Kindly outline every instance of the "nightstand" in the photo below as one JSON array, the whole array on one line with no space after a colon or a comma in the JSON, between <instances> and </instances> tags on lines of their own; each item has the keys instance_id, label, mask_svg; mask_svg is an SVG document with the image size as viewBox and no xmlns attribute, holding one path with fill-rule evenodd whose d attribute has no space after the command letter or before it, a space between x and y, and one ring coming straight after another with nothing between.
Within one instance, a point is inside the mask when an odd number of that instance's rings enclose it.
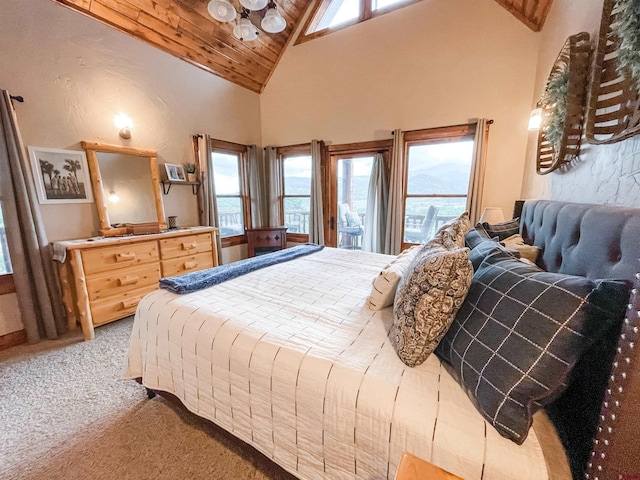
<instances>
[{"instance_id":1,"label":"nightstand","mask_svg":"<svg viewBox=\"0 0 640 480\"><path fill-rule=\"evenodd\" d=\"M395 480L463 480L462 478L452 474L438 467L407 452L404 452L396 473Z\"/></svg>"},{"instance_id":2,"label":"nightstand","mask_svg":"<svg viewBox=\"0 0 640 480\"><path fill-rule=\"evenodd\" d=\"M264 228L246 229L247 240L248 244L248 257L254 257L254 256L281 250L286 248L286 233L287 227L266 227Z\"/></svg>"}]
</instances>

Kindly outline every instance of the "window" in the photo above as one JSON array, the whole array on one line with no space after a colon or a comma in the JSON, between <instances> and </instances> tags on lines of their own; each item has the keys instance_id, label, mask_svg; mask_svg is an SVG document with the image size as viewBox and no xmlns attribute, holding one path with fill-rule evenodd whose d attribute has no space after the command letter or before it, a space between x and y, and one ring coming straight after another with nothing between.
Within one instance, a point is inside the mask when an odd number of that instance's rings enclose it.
<instances>
[{"instance_id":1,"label":"window","mask_svg":"<svg viewBox=\"0 0 640 480\"><path fill-rule=\"evenodd\" d=\"M404 3L408 3L407 0L372 0L372 10L377 11L375 10L380 10L384 9L388 7L397 6L399 6Z\"/></svg>"},{"instance_id":2,"label":"window","mask_svg":"<svg viewBox=\"0 0 640 480\"><path fill-rule=\"evenodd\" d=\"M473 155L475 124L456 127L449 127L409 132L405 134L406 173L405 179L403 243L409 244L422 243L430 239L441 225L463 213L466 209L468 191Z\"/></svg>"},{"instance_id":3,"label":"window","mask_svg":"<svg viewBox=\"0 0 640 480\"><path fill-rule=\"evenodd\" d=\"M296 41L297 44L370 19L404 6L418 2L422 0L319 0L316 4L303 29Z\"/></svg>"},{"instance_id":4,"label":"window","mask_svg":"<svg viewBox=\"0 0 640 480\"><path fill-rule=\"evenodd\" d=\"M314 31L318 31L330 27L334 27L359 18L360 16L360 0L334 0L329 5L327 9Z\"/></svg>"},{"instance_id":5,"label":"window","mask_svg":"<svg viewBox=\"0 0 640 480\"><path fill-rule=\"evenodd\" d=\"M216 196L220 234L223 247L234 245L246 242L245 228L251 225L249 191L246 168L246 146L216 140L212 140L212 154L213 174Z\"/></svg>"},{"instance_id":6,"label":"window","mask_svg":"<svg viewBox=\"0 0 640 480\"><path fill-rule=\"evenodd\" d=\"M300 146L290 147L281 147L277 149L278 155L282 162L282 177L283 193L281 205L282 216L284 224L287 228L287 237L293 241L307 241L309 232L311 184L312 161L310 151L310 144Z\"/></svg>"},{"instance_id":7,"label":"window","mask_svg":"<svg viewBox=\"0 0 640 480\"><path fill-rule=\"evenodd\" d=\"M6 232L2 210L0 205L0 295L13 292L15 291L13 280L12 269L8 248L7 241Z\"/></svg>"}]
</instances>

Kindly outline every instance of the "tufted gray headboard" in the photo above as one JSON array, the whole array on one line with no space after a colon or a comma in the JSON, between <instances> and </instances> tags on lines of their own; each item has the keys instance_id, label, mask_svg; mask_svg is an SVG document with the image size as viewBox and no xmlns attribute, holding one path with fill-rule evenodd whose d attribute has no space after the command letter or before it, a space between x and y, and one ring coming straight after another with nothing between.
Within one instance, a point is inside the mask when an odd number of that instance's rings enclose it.
<instances>
[{"instance_id":1,"label":"tufted gray headboard","mask_svg":"<svg viewBox=\"0 0 640 480\"><path fill-rule=\"evenodd\" d=\"M537 200L525 202L521 214L520 232L526 243L542 247L542 253L537 263L547 271L583 276L593 279L606 278L624 279L636 285L631 295L627 316L618 327L612 329L603 341L593 346L576 366L570 385L562 395L546 408L560 436L568 455L574 479L597 479L640 478L640 443L637 438L640 427L640 359L636 346L640 321L640 296L637 291L640 266L640 209Z\"/></svg>"}]
</instances>

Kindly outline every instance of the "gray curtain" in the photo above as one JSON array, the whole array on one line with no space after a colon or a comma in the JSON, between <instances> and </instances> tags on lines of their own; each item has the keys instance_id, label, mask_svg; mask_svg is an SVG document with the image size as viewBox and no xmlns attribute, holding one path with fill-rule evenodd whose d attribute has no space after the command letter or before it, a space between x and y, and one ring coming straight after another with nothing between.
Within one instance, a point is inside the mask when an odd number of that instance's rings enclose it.
<instances>
[{"instance_id":1,"label":"gray curtain","mask_svg":"<svg viewBox=\"0 0 640 480\"><path fill-rule=\"evenodd\" d=\"M211 140L209 135L196 135L198 147L198 162L200 169L201 186L198 192L198 201L200 225L205 226L219 227L219 223L218 208L216 198L211 149ZM218 264L222 265L222 249L220 235L216 235L218 260Z\"/></svg>"},{"instance_id":2,"label":"gray curtain","mask_svg":"<svg viewBox=\"0 0 640 480\"><path fill-rule=\"evenodd\" d=\"M284 221L280 206L283 194L283 186L282 182L283 176L283 164L282 159L278 157L276 147L265 147L265 160L267 175L266 189L269 202L267 207L268 215L268 226L284 226Z\"/></svg>"},{"instance_id":3,"label":"gray curtain","mask_svg":"<svg viewBox=\"0 0 640 480\"><path fill-rule=\"evenodd\" d=\"M28 342L33 344L43 338L54 339L66 330L65 316L52 259L52 252L47 237L39 208L33 175L18 128L16 117L8 91L2 90L0 109L2 132L0 139L0 195L13 272L13 276L18 303Z\"/></svg>"},{"instance_id":4,"label":"gray curtain","mask_svg":"<svg viewBox=\"0 0 640 480\"><path fill-rule=\"evenodd\" d=\"M247 160L249 172L249 178L251 205L252 228L257 228L266 226L268 216L266 198L266 176L267 178L263 152L261 149L257 149L255 145L247 146Z\"/></svg>"},{"instance_id":5,"label":"gray curtain","mask_svg":"<svg viewBox=\"0 0 640 480\"><path fill-rule=\"evenodd\" d=\"M398 129L393 132L394 134L391 161L391 169L389 187L389 198L388 202L385 235L384 253L394 255L399 253L401 249L402 239L402 232L404 220L403 215L403 195L404 173L404 132Z\"/></svg>"},{"instance_id":6,"label":"gray curtain","mask_svg":"<svg viewBox=\"0 0 640 480\"><path fill-rule=\"evenodd\" d=\"M309 242L324 245L324 226L323 213L322 190L322 153L324 145L322 141L312 140L311 145L312 170L311 179L310 211L309 228Z\"/></svg>"},{"instance_id":7,"label":"gray curtain","mask_svg":"<svg viewBox=\"0 0 640 480\"><path fill-rule=\"evenodd\" d=\"M472 225L474 225L479 221L482 211L482 203L483 189L486 167L487 146L488 134L488 124L487 119L482 118L477 121L474 143L473 158L469 186L467 201L467 207Z\"/></svg>"},{"instance_id":8,"label":"gray curtain","mask_svg":"<svg viewBox=\"0 0 640 480\"><path fill-rule=\"evenodd\" d=\"M388 187L387 185L383 154L377 153L374 157L368 191L362 250L378 253L384 253L384 248L386 224L388 196Z\"/></svg>"}]
</instances>

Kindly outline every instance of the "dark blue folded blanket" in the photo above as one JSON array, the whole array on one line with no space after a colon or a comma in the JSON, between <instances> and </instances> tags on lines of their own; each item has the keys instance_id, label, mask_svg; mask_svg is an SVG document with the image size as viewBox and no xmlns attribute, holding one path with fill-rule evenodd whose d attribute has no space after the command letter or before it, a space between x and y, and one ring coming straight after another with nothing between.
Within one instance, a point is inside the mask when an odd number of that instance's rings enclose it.
<instances>
[{"instance_id":1,"label":"dark blue folded blanket","mask_svg":"<svg viewBox=\"0 0 640 480\"><path fill-rule=\"evenodd\" d=\"M229 264L178 276L168 277L160 279L159 286L174 293L179 294L191 293L223 282L265 267L284 262L319 251L325 247L319 245L307 243L275 252L234 262Z\"/></svg>"}]
</instances>

